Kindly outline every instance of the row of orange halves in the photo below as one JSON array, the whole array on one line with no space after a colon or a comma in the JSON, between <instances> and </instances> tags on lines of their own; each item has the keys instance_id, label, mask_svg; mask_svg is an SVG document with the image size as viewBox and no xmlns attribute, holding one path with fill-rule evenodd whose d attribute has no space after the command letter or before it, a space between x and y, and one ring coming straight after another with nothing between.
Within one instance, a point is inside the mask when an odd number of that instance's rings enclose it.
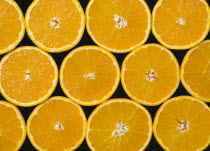
<instances>
[{"instance_id":1,"label":"row of orange halves","mask_svg":"<svg viewBox=\"0 0 210 151\"><path fill-rule=\"evenodd\" d=\"M0 147L1 151L18 151L22 145L25 139L27 134L33 146L40 151L58 151L75 150L81 145L85 138L89 148L93 151L135 151L144 150L150 142L153 134L158 142L164 150L175 150L173 151L185 150L189 151L204 150L209 144L210 108L203 102L196 98L188 96L180 96L171 99L162 104L156 114L153 122L150 114L146 108L134 101L122 98L112 99L103 103L94 109L87 120L82 108L82 107L72 101L68 98L59 96L56 96L49 99L35 108L27 120L27 126L20 112L17 107L5 101L0 101L0 107L1 111L0 118L0 133L1 143Z\"/></svg>"},{"instance_id":2,"label":"row of orange halves","mask_svg":"<svg viewBox=\"0 0 210 151\"><path fill-rule=\"evenodd\" d=\"M58 80L62 90L71 100L81 105L87 106L91 106L99 104L108 99L113 95L118 87L120 80L124 90L131 99L135 100L144 105L153 106L161 104L175 93L180 83L180 79L185 88L191 95L204 101L209 102L210 98L210 52L210 41L207 40L193 49L189 50L183 60L180 68L178 61L171 51L161 45L155 44L147 44L137 48L126 56L122 64L121 70L116 58L112 53L98 46L85 46L79 47L71 51L64 59L59 70L53 58L46 52L36 47L28 46L20 47L14 50L3 57L0 63L0 86L1 94L9 101L19 106L27 107L36 105L44 101L51 96L57 86Z\"/></svg>"},{"instance_id":3,"label":"row of orange halves","mask_svg":"<svg viewBox=\"0 0 210 151\"><path fill-rule=\"evenodd\" d=\"M21 10L15 1L7 0L2 0L0 3L1 20L0 29L0 53L5 53L15 48L22 39L25 31L25 26L28 35L35 45L46 51L56 53L68 50L77 45L82 38L85 27L85 24L89 35L96 44L112 52L119 53L123 53L131 51L135 48L144 44L147 40L152 29L154 35L159 42L166 47L172 49L186 49L194 47L204 40L208 34L209 30L210 9L206 0L188 0L184 1L180 0L159 0L156 4L151 15L151 12L145 0L115 0L90 0L86 8L86 12L85 14L78 0L51 0L50 2L45 0L34 0L28 8L24 18Z\"/></svg>"}]
</instances>

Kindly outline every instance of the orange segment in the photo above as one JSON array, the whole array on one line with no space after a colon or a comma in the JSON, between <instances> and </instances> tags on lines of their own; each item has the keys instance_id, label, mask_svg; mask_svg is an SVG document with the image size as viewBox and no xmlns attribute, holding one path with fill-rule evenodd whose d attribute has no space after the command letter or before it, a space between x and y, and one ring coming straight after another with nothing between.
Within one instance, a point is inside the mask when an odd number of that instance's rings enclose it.
<instances>
[{"instance_id":1,"label":"orange segment","mask_svg":"<svg viewBox=\"0 0 210 151\"><path fill-rule=\"evenodd\" d=\"M78 105L72 102L68 99L64 97L60 97L56 96L51 98L46 102L36 107L30 116L27 122L27 133L31 142L36 149L39 150L59 151L74 150L81 144L85 137L86 122L86 118L82 108Z\"/></svg>"},{"instance_id":2,"label":"orange segment","mask_svg":"<svg viewBox=\"0 0 210 151\"><path fill-rule=\"evenodd\" d=\"M174 93L178 86L180 81L179 74L179 67L178 62L173 54L169 50L164 47L160 45L154 44L148 44L143 46L136 49L127 56L126 57L123 63L121 73L121 80L123 87L125 91L129 96L131 98L145 105L153 106L160 104L167 99Z\"/></svg>"},{"instance_id":3,"label":"orange segment","mask_svg":"<svg viewBox=\"0 0 210 151\"><path fill-rule=\"evenodd\" d=\"M81 6L77 0L58 0L60 1L54 0L49 1L43 0L34 0L27 10L26 15L26 26L27 32L32 41L38 46L44 50L51 52L59 52L68 50L75 46L80 40L83 34L85 25L85 19L83 10Z\"/></svg>"},{"instance_id":4,"label":"orange segment","mask_svg":"<svg viewBox=\"0 0 210 151\"><path fill-rule=\"evenodd\" d=\"M118 53L124 53L130 51L136 47L145 43L149 35L151 27L151 16L149 8L144 0L131 0L133 1L127 0L90 0L86 10L87 26L87 30L89 34L96 44L113 52Z\"/></svg>"},{"instance_id":5,"label":"orange segment","mask_svg":"<svg viewBox=\"0 0 210 151\"><path fill-rule=\"evenodd\" d=\"M12 0L1 0L0 3L0 21L1 19L0 28L0 54L2 54L12 50L13 49L19 44L23 37L25 32L24 21L23 13L16 2Z\"/></svg>"},{"instance_id":6,"label":"orange segment","mask_svg":"<svg viewBox=\"0 0 210 151\"><path fill-rule=\"evenodd\" d=\"M210 15L208 3L204 0L190 0L190 2L186 0L159 0L155 6L152 14L153 20L152 29L155 36L160 43L165 46L172 49L187 49L192 47L200 43L207 36L209 29L209 19Z\"/></svg>"},{"instance_id":7,"label":"orange segment","mask_svg":"<svg viewBox=\"0 0 210 151\"><path fill-rule=\"evenodd\" d=\"M91 150L104 151L104 150L115 151L133 151L144 150L147 146L150 141L152 134L152 122L151 117L148 111L142 106L130 100L126 99L113 99L98 106L91 114L88 120L88 124L87 128L86 137L87 143Z\"/></svg>"},{"instance_id":8,"label":"orange segment","mask_svg":"<svg viewBox=\"0 0 210 151\"><path fill-rule=\"evenodd\" d=\"M210 55L209 49L210 47L210 40L207 40L203 42L203 43L196 47L188 51L182 63L181 70L181 79L183 84L186 89L190 94L203 100L207 102L210 102Z\"/></svg>"},{"instance_id":9,"label":"orange segment","mask_svg":"<svg viewBox=\"0 0 210 151\"><path fill-rule=\"evenodd\" d=\"M115 57L109 52L99 47L93 46L84 46L76 49L69 53L64 60L61 66L60 73L60 80L61 86L66 95L74 101L80 104L89 106L98 104L108 99L115 91L119 83L120 77L120 71L119 66Z\"/></svg>"},{"instance_id":10,"label":"orange segment","mask_svg":"<svg viewBox=\"0 0 210 151\"><path fill-rule=\"evenodd\" d=\"M58 78L58 70L55 62L53 58L47 53L35 47L26 46L24 47L20 47L3 57L0 64L0 88L1 92L6 99L11 102L17 105L22 106L32 106L42 102L50 96L54 90L56 86Z\"/></svg>"},{"instance_id":11,"label":"orange segment","mask_svg":"<svg viewBox=\"0 0 210 151\"><path fill-rule=\"evenodd\" d=\"M209 145L210 141L210 131L209 127L210 123L210 110L208 106L203 102L195 98L187 96L181 96L174 98L170 99L161 106L156 114L154 122L153 129L155 137L159 143L165 150L176 151L180 151L180 149L187 151L199 150L203 150Z\"/></svg>"},{"instance_id":12,"label":"orange segment","mask_svg":"<svg viewBox=\"0 0 210 151\"><path fill-rule=\"evenodd\" d=\"M11 104L4 101L0 101L0 142L0 150L3 151L15 151L19 150L23 143L26 137L26 132L25 123L20 111L19 110L17 107Z\"/></svg>"}]
</instances>

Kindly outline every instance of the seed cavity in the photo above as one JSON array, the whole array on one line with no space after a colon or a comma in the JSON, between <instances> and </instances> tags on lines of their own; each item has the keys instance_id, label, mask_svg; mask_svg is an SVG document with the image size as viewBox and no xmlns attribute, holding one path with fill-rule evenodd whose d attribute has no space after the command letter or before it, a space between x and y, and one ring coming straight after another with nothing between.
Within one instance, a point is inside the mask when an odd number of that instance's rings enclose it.
<instances>
[{"instance_id":1,"label":"seed cavity","mask_svg":"<svg viewBox=\"0 0 210 151\"><path fill-rule=\"evenodd\" d=\"M26 70L25 75L25 80L27 81L31 81L31 72L28 70Z\"/></svg>"},{"instance_id":2,"label":"seed cavity","mask_svg":"<svg viewBox=\"0 0 210 151\"><path fill-rule=\"evenodd\" d=\"M182 18L178 18L178 20L176 22L181 25L186 25L185 19Z\"/></svg>"},{"instance_id":3,"label":"seed cavity","mask_svg":"<svg viewBox=\"0 0 210 151\"><path fill-rule=\"evenodd\" d=\"M56 17L55 17L50 21L50 25L54 28L60 28L60 22L58 18Z\"/></svg>"},{"instance_id":4,"label":"seed cavity","mask_svg":"<svg viewBox=\"0 0 210 151\"><path fill-rule=\"evenodd\" d=\"M151 82L156 79L157 79L157 75L154 69L149 70L151 71L146 72L146 80Z\"/></svg>"},{"instance_id":5,"label":"seed cavity","mask_svg":"<svg viewBox=\"0 0 210 151\"><path fill-rule=\"evenodd\" d=\"M59 123L61 122L58 122L56 123L54 128L56 129L54 130L64 130L64 128L62 124Z\"/></svg>"},{"instance_id":6,"label":"seed cavity","mask_svg":"<svg viewBox=\"0 0 210 151\"><path fill-rule=\"evenodd\" d=\"M84 74L84 78L89 79L90 79L94 80L96 77L95 73L87 73L89 74Z\"/></svg>"},{"instance_id":7,"label":"seed cavity","mask_svg":"<svg viewBox=\"0 0 210 151\"><path fill-rule=\"evenodd\" d=\"M116 136L115 137L124 135L125 132L128 132L129 129L128 126L125 125L121 123L117 123L119 124L116 124L117 129L112 132L112 136Z\"/></svg>"},{"instance_id":8,"label":"seed cavity","mask_svg":"<svg viewBox=\"0 0 210 151\"><path fill-rule=\"evenodd\" d=\"M178 121L179 123L178 128L180 131L182 133L189 130L190 122L186 121Z\"/></svg>"},{"instance_id":9,"label":"seed cavity","mask_svg":"<svg viewBox=\"0 0 210 151\"><path fill-rule=\"evenodd\" d=\"M123 17L118 15L114 15L114 19L116 23L115 27L119 29L124 28L126 25L127 27L127 22Z\"/></svg>"}]
</instances>

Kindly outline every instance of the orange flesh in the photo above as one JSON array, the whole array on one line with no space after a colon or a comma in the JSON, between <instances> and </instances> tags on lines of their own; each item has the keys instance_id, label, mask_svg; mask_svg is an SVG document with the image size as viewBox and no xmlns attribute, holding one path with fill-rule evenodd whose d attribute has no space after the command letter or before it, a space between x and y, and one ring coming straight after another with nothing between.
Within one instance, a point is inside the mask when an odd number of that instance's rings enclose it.
<instances>
[{"instance_id":1,"label":"orange flesh","mask_svg":"<svg viewBox=\"0 0 210 151\"><path fill-rule=\"evenodd\" d=\"M148 117L143 110L139 108L135 105L131 103L127 102L117 102L116 100L116 102L106 105L98 110L92 118L89 125L87 134L88 140L93 148L98 151L107 150L114 151L118 150L123 151L133 150L132 151L138 150L144 146L146 141L147 141L150 134L149 119ZM117 130L117 128L116 124L119 124L117 123L121 123L127 126L128 126L128 131L123 134L125 135L119 136L113 136L113 131Z\"/></svg>"},{"instance_id":2,"label":"orange flesh","mask_svg":"<svg viewBox=\"0 0 210 151\"><path fill-rule=\"evenodd\" d=\"M124 61L124 65L122 73L124 86L127 92L131 95L134 100L140 100L144 103L149 105L150 103L155 104L159 104L171 96L177 87L179 80L179 70L176 58L172 55L168 54L170 53L165 50L165 48L157 47L159 45L151 45L147 47L141 47L132 55L126 60ZM147 80L147 73L153 69L156 74L156 78L151 81Z\"/></svg>"},{"instance_id":3,"label":"orange flesh","mask_svg":"<svg viewBox=\"0 0 210 151\"><path fill-rule=\"evenodd\" d=\"M155 12L153 18L154 18L153 23L154 28L161 40L165 43L172 46L184 46L189 45L192 43L194 43L200 39L207 30L208 26L208 20L209 16L207 8L204 4L203 0L202 1L198 0L192 0L188 1L184 0L162 0L160 5ZM185 19L183 20L178 20L180 19Z\"/></svg>"},{"instance_id":4,"label":"orange flesh","mask_svg":"<svg viewBox=\"0 0 210 151\"><path fill-rule=\"evenodd\" d=\"M89 48L87 49L83 48L75 53L65 62L65 65L63 71L63 80L62 80L65 87L65 88L71 96L85 103L102 100L101 99L104 97L110 93L110 92L116 84L116 78L120 76L117 72L117 71L119 67L115 64L114 63L111 57L105 53L104 53L98 48L96 48L92 47L94 48Z\"/></svg>"},{"instance_id":5,"label":"orange flesh","mask_svg":"<svg viewBox=\"0 0 210 151\"><path fill-rule=\"evenodd\" d=\"M183 150L190 151L199 149L206 145L209 141L210 131L209 127L210 123L210 112L208 107L206 104L205 106L199 102L188 98L182 98L167 104L162 111L161 111L156 120L157 121L156 130L157 135L164 145L172 151L179 151L181 147ZM178 129L179 123L181 121L188 121L189 123L189 130L182 132Z\"/></svg>"},{"instance_id":6,"label":"orange flesh","mask_svg":"<svg viewBox=\"0 0 210 151\"><path fill-rule=\"evenodd\" d=\"M0 117L0 150L3 151L9 151L14 150L16 149L18 144L22 139L23 135L25 135L23 132L22 126L20 120L17 116L17 114L14 110L14 109L5 105L0 103L0 112L1 110Z\"/></svg>"},{"instance_id":7,"label":"orange flesh","mask_svg":"<svg viewBox=\"0 0 210 151\"><path fill-rule=\"evenodd\" d=\"M33 7L31 13L30 11L29 27L32 32L35 39L36 40L41 43L45 46L49 48L61 48L71 44L72 43L77 39L78 35L78 31L81 31L81 22L82 18L80 9L79 11L74 1L72 0L58 0L60 1L55 0L47 1L43 0L39 0L37 4ZM60 28L55 28L50 24L54 17L58 19L59 24ZM54 19L55 24L56 20Z\"/></svg>"},{"instance_id":8,"label":"orange flesh","mask_svg":"<svg viewBox=\"0 0 210 151\"><path fill-rule=\"evenodd\" d=\"M122 0L118 1L114 0L94 0L91 6L90 7L88 14L88 24L87 22L90 32L90 34L95 38L97 42L103 45L108 48L119 50L122 50L129 49L134 46L138 45L144 41L145 41L145 37L147 39L150 28L148 25L148 23L150 19L148 16L145 6L143 5L141 1L137 0L129 1L131 0ZM127 23L127 26L124 27L119 29L114 26L116 26L116 22L114 19L115 15L122 16Z\"/></svg>"},{"instance_id":9,"label":"orange flesh","mask_svg":"<svg viewBox=\"0 0 210 151\"><path fill-rule=\"evenodd\" d=\"M24 103L29 103L34 102L44 97L52 87L55 84L53 84L56 80L56 71L57 69L53 66L51 61L47 56L33 48L24 48L19 51L13 52L12 52L7 59L3 62L1 70L1 86L8 97L17 101L17 102ZM30 77L30 80L26 80L27 75L31 76Z\"/></svg>"},{"instance_id":10,"label":"orange flesh","mask_svg":"<svg viewBox=\"0 0 210 151\"><path fill-rule=\"evenodd\" d=\"M84 134L85 123L84 118L85 115L78 109L78 107L70 102L65 102L63 99L55 98L49 102L43 105L37 112L37 114L33 114L32 118L30 119L29 130L34 142L42 149L44 150L57 151L63 151L71 148L76 145L81 138L83 138ZM55 130L55 126L58 122L62 125L60 130Z\"/></svg>"},{"instance_id":11,"label":"orange flesh","mask_svg":"<svg viewBox=\"0 0 210 151\"><path fill-rule=\"evenodd\" d=\"M5 0L1 0L0 3L0 21L1 19L0 28L0 50L3 50L7 48L12 44L19 38L19 34L22 29L21 28L21 24L20 16L17 10L14 6L10 4L6 1Z\"/></svg>"},{"instance_id":12,"label":"orange flesh","mask_svg":"<svg viewBox=\"0 0 210 151\"><path fill-rule=\"evenodd\" d=\"M189 53L188 57L186 61L183 65L183 80L192 92L200 97L207 99L210 99L210 56L209 47L210 49L210 41L207 41L202 44Z\"/></svg>"}]
</instances>

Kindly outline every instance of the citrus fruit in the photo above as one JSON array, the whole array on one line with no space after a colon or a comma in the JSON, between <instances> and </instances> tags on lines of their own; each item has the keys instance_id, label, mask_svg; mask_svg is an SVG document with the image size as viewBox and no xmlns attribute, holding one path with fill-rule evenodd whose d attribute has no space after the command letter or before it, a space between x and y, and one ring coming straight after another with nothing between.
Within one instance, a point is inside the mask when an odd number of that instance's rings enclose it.
<instances>
[{"instance_id":1,"label":"citrus fruit","mask_svg":"<svg viewBox=\"0 0 210 151\"><path fill-rule=\"evenodd\" d=\"M188 92L195 97L199 98L207 102L210 102L210 55L209 49L210 47L210 40L206 40L201 44L194 48L188 51L183 60L181 67L181 79L182 83Z\"/></svg>"},{"instance_id":2,"label":"citrus fruit","mask_svg":"<svg viewBox=\"0 0 210 151\"><path fill-rule=\"evenodd\" d=\"M2 54L12 50L13 49L19 44L23 37L25 32L24 19L23 14L20 8L16 2L12 0L1 0L0 3L0 21L1 19L0 28L0 54Z\"/></svg>"},{"instance_id":3,"label":"citrus fruit","mask_svg":"<svg viewBox=\"0 0 210 151\"><path fill-rule=\"evenodd\" d=\"M26 137L26 133L25 122L21 114L21 113L17 107L5 101L0 101L0 142L0 150L3 151L18 151L22 145Z\"/></svg>"},{"instance_id":4,"label":"citrus fruit","mask_svg":"<svg viewBox=\"0 0 210 151\"><path fill-rule=\"evenodd\" d=\"M210 13L208 3L204 0L159 0L155 6L153 10L152 16L153 20L152 25L152 29L153 33L158 41L163 45L171 49L187 49L192 47L200 43L207 35L209 31L209 23Z\"/></svg>"},{"instance_id":5,"label":"citrus fruit","mask_svg":"<svg viewBox=\"0 0 210 151\"><path fill-rule=\"evenodd\" d=\"M32 106L42 102L48 98L52 93L57 85L58 77L58 71L57 66L53 58L47 53L43 51L36 47L28 46L20 47L11 52L3 57L0 64L0 89L3 96L10 102L20 106Z\"/></svg>"},{"instance_id":6,"label":"citrus fruit","mask_svg":"<svg viewBox=\"0 0 210 151\"><path fill-rule=\"evenodd\" d=\"M122 99L114 99L107 101L96 108L91 114L88 120L86 136L87 143L91 150L99 151L103 151L107 150L112 151L137 151L145 149L149 143L152 135L152 122L151 117L148 111L144 107L137 103L133 101L126 99L120 98Z\"/></svg>"},{"instance_id":7,"label":"citrus fruit","mask_svg":"<svg viewBox=\"0 0 210 151\"><path fill-rule=\"evenodd\" d=\"M87 30L90 36L95 43L100 46L106 49L116 53L124 53L132 50L136 47L141 45L145 43L149 36L151 28L151 14L149 8L144 0L115 0L117 1L109 0L90 0L86 9L86 21Z\"/></svg>"},{"instance_id":8,"label":"citrus fruit","mask_svg":"<svg viewBox=\"0 0 210 151\"><path fill-rule=\"evenodd\" d=\"M84 31L85 25L85 18L83 10L78 0L49 0L51 1L43 0L34 0L27 10L25 18L26 22L26 29L29 36L32 41L39 47L46 51L55 53L65 51L72 48L79 42L82 37Z\"/></svg>"},{"instance_id":9,"label":"citrus fruit","mask_svg":"<svg viewBox=\"0 0 210 151\"><path fill-rule=\"evenodd\" d=\"M102 48L95 46L84 46L76 49L70 52L65 58L62 63L60 71L60 80L61 86L66 95L72 100L79 104L89 106L98 104L108 99L115 91L119 83L120 79L120 69L116 59L111 53L107 51Z\"/></svg>"},{"instance_id":10,"label":"citrus fruit","mask_svg":"<svg viewBox=\"0 0 210 151\"><path fill-rule=\"evenodd\" d=\"M40 151L48 150L51 151L68 151L76 149L83 141L85 137L86 123L86 118L81 106L80 106L67 99L68 98L56 96L51 98L47 101L42 104L36 107L29 117L27 124L27 133L31 142L36 149Z\"/></svg>"},{"instance_id":11,"label":"citrus fruit","mask_svg":"<svg viewBox=\"0 0 210 151\"><path fill-rule=\"evenodd\" d=\"M121 73L121 80L123 88L130 98L139 102L145 105L152 106L160 104L167 99L175 92L178 87L180 81L179 74L179 67L178 62L173 54L169 50L162 46L157 44L148 44L140 47L136 49L126 56L123 63Z\"/></svg>"},{"instance_id":12,"label":"citrus fruit","mask_svg":"<svg viewBox=\"0 0 210 151\"><path fill-rule=\"evenodd\" d=\"M164 149L164 150L177 151L183 150L188 151L200 151L205 149L209 145L210 141L210 128L209 130L210 122L210 108L203 102L195 98L188 96L181 96L170 99L166 102L160 107L155 116L153 127L153 131L156 139L159 143Z\"/></svg>"}]
</instances>

